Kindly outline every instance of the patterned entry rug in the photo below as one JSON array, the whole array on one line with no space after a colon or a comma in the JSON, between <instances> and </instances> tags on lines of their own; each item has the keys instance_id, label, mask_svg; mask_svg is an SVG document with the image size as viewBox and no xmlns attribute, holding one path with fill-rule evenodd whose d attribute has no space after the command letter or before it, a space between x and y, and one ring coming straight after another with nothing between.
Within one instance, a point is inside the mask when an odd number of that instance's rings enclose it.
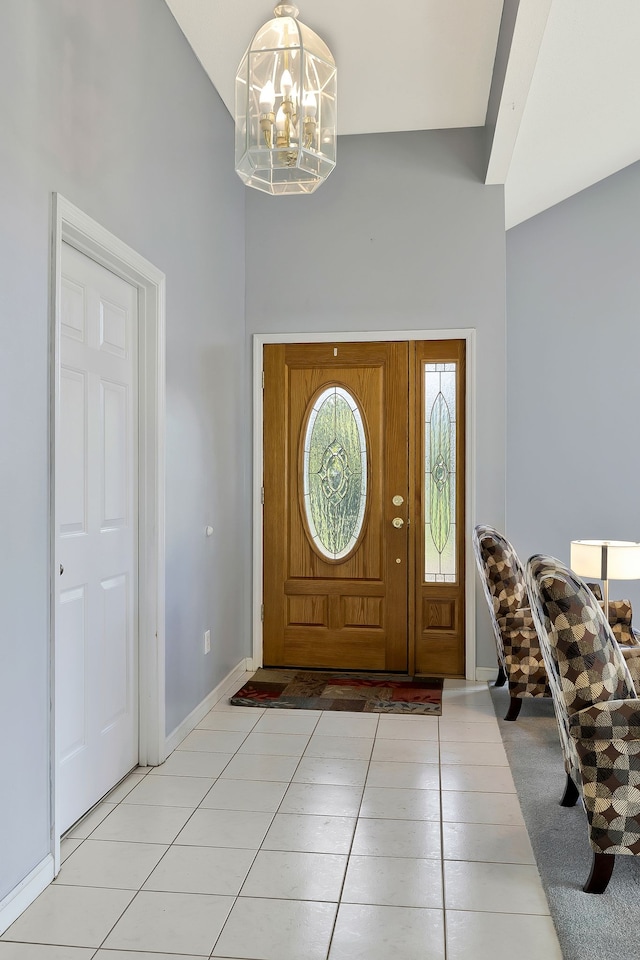
<instances>
[{"instance_id":1,"label":"patterned entry rug","mask_svg":"<svg viewBox=\"0 0 640 960\"><path fill-rule=\"evenodd\" d=\"M327 710L384 713L441 715L442 679L405 677L396 675L357 673L325 672L262 668L258 670L230 700L231 705L277 708Z\"/></svg>"}]
</instances>

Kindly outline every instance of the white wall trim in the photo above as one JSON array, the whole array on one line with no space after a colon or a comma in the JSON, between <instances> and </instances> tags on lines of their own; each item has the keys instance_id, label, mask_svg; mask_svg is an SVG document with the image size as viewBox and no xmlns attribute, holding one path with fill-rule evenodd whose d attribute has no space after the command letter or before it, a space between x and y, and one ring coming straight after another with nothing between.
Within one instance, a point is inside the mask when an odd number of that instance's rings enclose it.
<instances>
[{"instance_id":1,"label":"white wall trim","mask_svg":"<svg viewBox=\"0 0 640 960\"><path fill-rule=\"evenodd\" d=\"M520 0L518 7L498 111L485 182L489 184L506 184L518 135L531 89L536 65L544 37L552 0ZM513 224L507 222L507 228Z\"/></svg>"},{"instance_id":2,"label":"white wall trim","mask_svg":"<svg viewBox=\"0 0 640 960\"><path fill-rule=\"evenodd\" d=\"M52 854L48 854L0 903L0 935L4 933L8 928L51 882L54 876L54 858Z\"/></svg>"},{"instance_id":3,"label":"white wall trim","mask_svg":"<svg viewBox=\"0 0 640 960\"><path fill-rule=\"evenodd\" d=\"M252 669L248 664L252 662L249 658L244 659L223 678L217 685L166 738L165 745L165 756L169 755L201 721L216 703L220 701L227 692L236 692L231 690L238 682L241 676Z\"/></svg>"},{"instance_id":4,"label":"white wall trim","mask_svg":"<svg viewBox=\"0 0 640 960\"><path fill-rule=\"evenodd\" d=\"M50 768L52 847L55 875L60 869L60 838L56 778L59 762L55 734L55 632L59 586L55 507L55 449L59 434L61 261L63 240L137 288L139 296L139 336L138 591L139 761L141 765L157 765L165 759L165 377L165 275L152 264L59 194L53 194L52 224L50 400L50 680L51 702L50 731Z\"/></svg>"},{"instance_id":5,"label":"white wall trim","mask_svg":"<svg viewBox=\"0 0 640 960\"><path fill-rule=\"evenodd\" d=\"M482 682L487 681L492 682L496 679L498 672L497 666L493 668L483 667L477 667L475 679Z\"/></svg>"},{"instance_id":6,"label":"white wall trim","mask_svg":"<svg viewBox=\"0 0 640 960\"><path fill-rule=\"evenodd\" d=\"M475 563L471 546L471 533L475 525L476 493L476 330L471 328L460 329L351 332L257 334L253 334L253 484L252 507L253 522L252 609L253 664L256 670L263 662L263 637L261 613L263 573L263 507L261 501L261 491L263 480L263 395L262 386L263 348L265 344L280 343L364 342L461 339L466 340L466 462L468 471L466 489L466 593L465 677L470 681L476 678L476 630Z\"/></svg>"}]
</instances>

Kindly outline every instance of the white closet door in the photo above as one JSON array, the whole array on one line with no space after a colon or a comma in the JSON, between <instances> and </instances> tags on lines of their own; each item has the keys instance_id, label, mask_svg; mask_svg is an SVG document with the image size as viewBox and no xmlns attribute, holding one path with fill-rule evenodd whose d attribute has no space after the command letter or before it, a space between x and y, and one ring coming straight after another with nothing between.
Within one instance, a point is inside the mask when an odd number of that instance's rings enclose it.
<instances>
[{"instance_id":1,"label":"white closet door","mask_svg":"<svg viewBox=\"0 0 640 960\"><path fill-rule=\"evenodd\" d=\"M137 289L63 242L61 303L59 419L56 452L56 520L60 566L55 646L56 733L59 763L59 825L63 833L136 764L138 755L137 602L137 540L138 300Z\"/></svg>"}]
</instances>

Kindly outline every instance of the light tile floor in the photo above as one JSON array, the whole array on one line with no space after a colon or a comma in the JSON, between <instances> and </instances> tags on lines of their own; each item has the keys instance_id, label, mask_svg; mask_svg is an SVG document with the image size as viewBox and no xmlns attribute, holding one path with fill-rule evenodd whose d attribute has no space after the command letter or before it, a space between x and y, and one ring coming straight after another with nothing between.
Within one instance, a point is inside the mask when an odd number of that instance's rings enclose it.
<instances>
[{"instance_id":1,"label":"light tile floor","mask_svg":"<svg viewBox=\"0 0 640 960\"><path fill-rule=\"evenodd\" d=\"M453 960L507 960L517 952L519 960L562 960L486 685L447 680L441 718L265 710L229 706L228 692L160 768L136 770L72 830L61 846L64 863L57 879L0 938L0 960L291 960Z\"/></svg>"}]
</instances>

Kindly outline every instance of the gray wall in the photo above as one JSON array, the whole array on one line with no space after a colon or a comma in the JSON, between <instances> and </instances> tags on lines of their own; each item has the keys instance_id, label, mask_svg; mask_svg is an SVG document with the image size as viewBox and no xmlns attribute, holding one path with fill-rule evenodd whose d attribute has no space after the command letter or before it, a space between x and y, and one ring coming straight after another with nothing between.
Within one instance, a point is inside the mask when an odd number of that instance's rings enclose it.
<instances>
[{"instance_id":1,"label":"gray wall","mask_svg":"<svg viewBox=\"0 0 640 960\"><path fill-rule=\"evenodd\" d=\"M163 2L152 0L3 0L0 11L0 210L0 401L3 454L0 464L2 550L0 554L0 901L49 851L48 746L48 393L50 204L52 190L61 193L163 270L167 279L167 730L174 728L248 651L245 567L238 540L248 539L246 465L246 405L244 333L244 191L232 168L233 123ZM212 630L212 652L204 658L202 633ZM215 535L206 541L203 528L211 521Z\"/></svg>"},{"instance_id":2,"label":"gray wall","mask_svg":"<svg viewBox=\"0 0 640 960\"><path fill-rule=\"evenodd\" d=\"M536 552L549 553L568 563L570 540L598 538L640 540L640 510L637 478L640 465L640 435L638 427L638 360L640 353L640 163L635 164L507 232L508 396L507 433L507 530L522 558ZM611 597L629 596L640 610L640 584L619 582L611 584Z\"/></svg>"},{"instance_id":3,"label":"gray wall","mask_svg":"<svg viewBox=\"0 0 640 960\"><path fill-rule=\"evenodd\" d=\"M484 522L504 525L505 423L505 243L502 187L485 187L482 182L485 159L482 129L343 137L339 141L338 165L326 183L312 196L275 199L250 190L246 199L247 333L294 332L301 335L314 331L362 331L458 328L471 327L477 329L477 464L476 517ZM496 657L483 597L478 588L478 665L494 666Z\"/></svg>"}]
</instances>

